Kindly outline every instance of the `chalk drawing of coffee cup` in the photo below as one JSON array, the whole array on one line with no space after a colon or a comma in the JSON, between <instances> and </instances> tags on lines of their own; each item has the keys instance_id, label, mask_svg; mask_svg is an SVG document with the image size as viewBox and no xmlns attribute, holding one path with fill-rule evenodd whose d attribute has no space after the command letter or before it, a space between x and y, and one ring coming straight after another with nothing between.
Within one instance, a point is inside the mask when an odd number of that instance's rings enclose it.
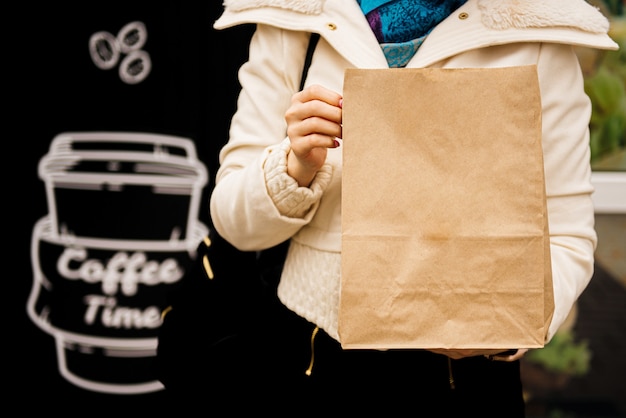
<instances>
[{"instance_id":1,"label":"chalk drawing of coffee cup","mask_svg":"<svg viewBox=\"0 0 626 418\"><path fill-rule=\"evenodd\" d=\"M208 180L206 169L196 156L194 143L188 138L146 133L114 132L71 132L58 135L52 141L49 152L39 162L39 175L45 184L48 212L34 226L31 244L31 259L33 267L33 285L27 304L28 315L35 324L55 338L59 371L62 376L77 386L98 392L132 394L161 390L163 386L153 374L160 314L166 303L166 294L182 277L187 266L192 262L197 244L209 230L197 217L203 189Z\"/></svg>"}]
</instances>

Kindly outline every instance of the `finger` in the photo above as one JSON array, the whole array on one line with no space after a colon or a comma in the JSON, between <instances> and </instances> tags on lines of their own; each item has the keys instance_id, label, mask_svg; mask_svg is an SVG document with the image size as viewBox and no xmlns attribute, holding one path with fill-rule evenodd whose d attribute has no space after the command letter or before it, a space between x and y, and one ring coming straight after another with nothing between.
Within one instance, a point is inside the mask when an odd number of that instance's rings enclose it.
<instances>
[{"instance_id":1,"label":"finger","mask_svg":"<svg viewBox=\"0 0 626 418\"><path fill-rule=\"evenodd\" d=\"M288 125L294 125L312 118L318 118L330 121L336 124L341 124L342 120L342 109L337 106L330 105L322 101L315 100L303 103L297 102L293 103L285 112L285 120Z\"/></svg>"},{"instance_id":2,"label":"finger","mask_svg":"<svg viewBox=\"0 0 626 418\"><path fill-rule=\"evenodd\" d=\"M499 361L510 362L518 360L522 358L526 353L529 349L518 349L512 354L497 354L485 355L484 357L490 360L495 361Z\"/></svg>"},{"instance_id":3,"label":"finger","mask_svg":"<svg viewBox=\"0 0 626 418\"><path fill-rule=\"evenodd\" d=\"M516 353L507 357L508 360L506 361L513 361L521 359L528 351L528 349L518 349Z\"/></svg>"},{"instance_id":4,"label":"finger","mask_svg":"<svg viewBox=\"0 0 626 418\"><path fill-rule=\"evenodd\" d=\"M316 100L324 102L330 105L340 107L340 103L342 96L336 92L333 91L320 85L314 84L293 95L292 101L298 101L303 103Z\"/></svg>"},{"instance_id":5,"label":"finger","mask_svg":"<svg viewBox=\"0 0 626 418\"><path fill-rule=\"evenodd\" d=\"M341 137L342 132L341 125L332 121L319 117L312 117L288 126L287 132L290 138L295 139L305 137L314 134L318 134L333 137Z\"/></svg>"},{"instance_id":6,"label":"finger","mask_svg":"<svg viewBox=\"0 0 626 418\"><path fill-rule=\"evenodd\" d=\"M295 154L299 158L305 158L312 152L317 148L334 148L339 147L340 143L335 137L331 136L324 135L318 134L310 134L303 138L296 144L292 143L291 149Z\"/></svg>"}]
</instances>

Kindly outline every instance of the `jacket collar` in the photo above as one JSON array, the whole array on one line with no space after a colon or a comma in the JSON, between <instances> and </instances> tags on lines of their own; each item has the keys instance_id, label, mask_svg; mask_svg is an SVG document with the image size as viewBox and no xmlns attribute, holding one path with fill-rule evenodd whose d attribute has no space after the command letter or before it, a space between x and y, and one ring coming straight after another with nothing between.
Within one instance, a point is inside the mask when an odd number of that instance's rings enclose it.
<instances>
[{"instance_id":1,"label":"jacket collar","mask_svg":"<svg viewBox=\"0 0 626 418\"><path fill-rule=\"evenodd\" d=\"M606 33L609 28L609 21L597 8L582 0L468 0L471 2L475 1L482 15L482 23L492 29L511 29L551 27L571 27L592 33ZM320 15L323 11L326 0L224 0L225 9L234 12L257 8L276 8L309 15ZM334 0L338 1L357 1L355 0Z\"/></svg>"},{"instance_id":2,"label":"jacket collar","mask_svg":"<svg viewBox=\"0 0 626 418\"><path fill-rule=\"evenodd\" d=\"M321 14L326 0L224 0L224 5L226 9L234 12L261 7L270 7L283 9L306 14L312 14L316 15ZM343 2L347 0L339 0Z\"/></svg>"},{"instance_id":3,"label":"jacket collar","mask_svg":"<svg viewBox=\"0 0 626 418\"><path fill-rule=\"evenodd\" d=\"M593 33L606 33L609 28L609 21L597 8L582 0L478 0L477 5L482 14L482 21L485 26L495 29L558 27L571 27Z\"/></svg>"}]
</instances>

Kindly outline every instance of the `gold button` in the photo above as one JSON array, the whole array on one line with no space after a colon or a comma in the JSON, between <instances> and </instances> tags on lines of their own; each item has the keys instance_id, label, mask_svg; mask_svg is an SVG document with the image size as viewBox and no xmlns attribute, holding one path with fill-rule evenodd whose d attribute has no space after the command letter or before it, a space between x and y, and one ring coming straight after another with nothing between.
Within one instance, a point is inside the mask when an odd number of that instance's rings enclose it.
<instances>
[{"instance_id":1,"label":"gold button","mask_svg":"<svg viewBox=\"0 0 626 418\"><path fill-rule=\"evenodd\" d=\"M461 12L458 17L459 19L464 20L468 18L469 16L469 14L465 12Z\"/></svg>"},{"instance_id":2,"label":"gold button","mask_svg":"<svg viewBox=\"0 0 626 418\"><path fill-rule=\"evenodd\" d=\"M337 25L333 23L327 23L326 26L328 29L333 31L337 29Z\"/></svg>"}]
</instances>

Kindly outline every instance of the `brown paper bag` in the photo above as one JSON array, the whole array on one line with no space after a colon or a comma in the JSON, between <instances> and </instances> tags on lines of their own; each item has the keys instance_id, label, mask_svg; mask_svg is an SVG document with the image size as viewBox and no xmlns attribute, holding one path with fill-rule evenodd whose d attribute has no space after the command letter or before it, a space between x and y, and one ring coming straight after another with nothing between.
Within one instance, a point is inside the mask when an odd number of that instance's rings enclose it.
<instances>
[{"instance_id":1,"label":"brown paper bag","mask_svg":"<svg viewBox=\"0 0 626 418\"><path fill-rule=\"evenodd\" d=\"M345 73L343 115L342 264L339 334L343 348L411 348L542 348L554 308L541 139L541 106L536 68L532 66L486 69L349 69Z\"/></svg>"}]
</instances>

